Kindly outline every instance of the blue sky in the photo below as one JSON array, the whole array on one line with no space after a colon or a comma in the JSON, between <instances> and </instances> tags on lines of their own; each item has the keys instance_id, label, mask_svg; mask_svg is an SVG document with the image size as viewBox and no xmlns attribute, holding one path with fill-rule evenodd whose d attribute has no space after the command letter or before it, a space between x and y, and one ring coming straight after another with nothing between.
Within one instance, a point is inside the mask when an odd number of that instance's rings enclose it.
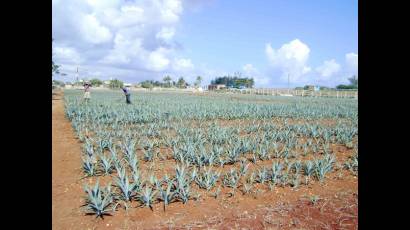
<instances>
[{"instance_id":1,"label":"blue sky","mask_svg":"<svg viewBox=\"0 0 410 230\"><path fill-rule=\"evenodd\" d=\"M318 84L332 86L346 82L347 77L357 73L358 41L358 2L349 0L331 1L316 0L308 1L285 0L281 1L223 1L219 0L205 1L194 0L188 1L174 0L134 1L97 1L55 0L53 4L53 36L55 40L53 47L54 59L60 64L67 74L66 79L72 78L75 66L79 66L82 76L97 76L105 80L113 76L128 82L136 82L147 79L160 80L166 73L175 79L182 75L189 81L193 81L197 75L203 76L205 85L216 76L240 71L244 76L255 77L257 87L283 87L287 85L287 76L290 75L292 86L308 84Z\"/></svg>"}]
</instances>

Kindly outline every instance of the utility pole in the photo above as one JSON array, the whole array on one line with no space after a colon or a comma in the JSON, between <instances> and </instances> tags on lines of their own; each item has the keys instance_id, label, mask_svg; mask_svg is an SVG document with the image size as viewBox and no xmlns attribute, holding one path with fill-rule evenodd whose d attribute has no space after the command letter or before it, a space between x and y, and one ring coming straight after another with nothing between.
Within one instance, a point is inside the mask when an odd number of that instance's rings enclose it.
<instances>
[{"instance_id":1,"label":"utility pole","mask_svg":"<svg viewBox=\"0 0 410 230\"><path fill-rule=\"evenodd\" d=\"M76 75L76 83L80 82L79 81L79 77L78 68L77 66Z\"/></svg>"},{"instance_id":2,"label":"utility pole","mask_svg":"<svg viewBox=\"0 0 410 230\"><path fill-rule=\"evenodd\" d=\"M290 94L290 81L289 78L290 80L289 74L288 72L288 94Z\"/></svg>"}]
</instances>

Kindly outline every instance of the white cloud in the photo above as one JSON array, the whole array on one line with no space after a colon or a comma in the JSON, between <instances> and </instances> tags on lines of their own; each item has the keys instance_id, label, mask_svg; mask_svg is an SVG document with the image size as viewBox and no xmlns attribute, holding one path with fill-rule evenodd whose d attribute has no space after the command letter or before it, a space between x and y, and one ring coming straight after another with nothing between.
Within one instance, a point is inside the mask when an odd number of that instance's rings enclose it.
<instances>
[{"instance_id":1,"label":"white cloud","mask_svg":"<svg viewBox=\"0 0 410 230\"><path fill-rule=\"evenodd\" d=\"M81 25L80 29L85 40L91 43L96 44L103 43L111 41L112 37L110 30L106 27L100 24L100 23L94 15L85 15L82 19L80 25Z\"/></svg>"},{"instance_id":2,"label":"white cloud","mask_svg":"<svg viewBox=\"0 0 410 230\"><path fill-rule=\"evenodd\" d=\"M160 8L161 16L164 21L164 22L171 23L177 22L179 20L179 16L182 12L182 10L183 10L181 1L177 0L163 0L165 1L157 2L157 6Z\"/></svg>"},{"instance_id":3,"label":"white cloud","mask_svg":"<svg viewBox=\"0 0 410 230\"><path fill-rule=\"evenodd\" d=\"M291 76L292 81L297 82L303 80L302 77L303 75L308 73L311 71L311 67L308 66L307 63L309 57L310 49L308 46L298 39L296 39L282 45L279 49L275 50L272 47L270 43L266 44L265 49L265 53L267 57L272 68L281 72L281 77L279 78L283 81L287 80L288 74Z\"/></svg>"},{"instance_id":4,"label":"white cloud","mask_svg":"<svg viewBox=\"0 0 410 230\"><path fill-rule=\"evenodd\" d=\"M83 60L80 55L76 50L76 49L68 47L57 47L53 49L53 54L55 58L63 62L65 62L75 64L79 64L83 62Z\"/></svg>"},{"instance_id":5,"label":"white cloud","mask_svg":"<svg viewBox=\"0 0 410 230\"><path fill-rule=\"evenodd\" d=\"M56 62L62 65L62 69L74 63L86 66L96 72L105 73L102 69L117 70L123 74L130 74L130 77L139 77L135 81L156 77L171 72L177 74L178 71L186 72L195 68L190 58L176 58L178 48L175 36L180 19L184 10L182 0L147 0L131 1L109 0L52 0L52 24L54 43L54 52L59 53L54 56ZM67 72L72 71L68 67ZM136 72L144 74L137 75Z\"/></svg>"},{"instance_id":6,"label":"white cloud","mask_svg":"<svg viewBox=\"0 0 410 230\"><path fill-rule=\"evenodd\" d=\"M153 70L158 71L165 70L168 66L170 64L170 60L166 57L167 50L163 48L160 48L152 52L148 55L148 61L146 65L148 68Z\"/></svg>"},{"instance_id":7,"label":"white cloud","mask_svg":"<svg viewBox=\"0 0 410 230\"><path fill-rule=\"evenodd\" d=\"M323 79L327 79L340 71L341 67L335 60L336 59L332 59L330 60L324 61L324 63L320 66L316 68L316 71L320 73L320 74Z\"/></svg>"},{"instance_id":8,"label":"white cloud","mask_svg":"<svg viewBox=\"0 0 410 230\"><path fill-rule=\"evenodd\" d=\"M172 41L170 40L174 37L175 33L175 29L171 27L166 27L162 28L156 35L157 40L158 39L162 39L162 40L167 42Z\"/></svg>"},{"instance_id":9,"label":"white cloud","mask_svg":"<svg viewBox=\"0 0 410 230\"><path fill-rule=\"evenodd\" d=\"M179 71L185 71L194 69L194 65L192 63L190 59L179 58L181 59L176 59L174 62L174 67L173 65L174 70Z\"/></svg>"},{"instance_id":10,"label":"white cloud","mask_svg":"<svg viewBox=\"0 0 410 230\"><path fill-rule=\"evenodd\" d=\"M267 77L266 76L262 76L258 69L256 68L251 64L245 64L242 68L246 77L251 77L253 78L255 83L255 87L263 87L268 85L270 79Z\"/></svg>"},{"instance_id":11,"label":"white cloud","mask_svg":"<svg viewBox=\"0 0 410 230\"><path fill-rule=\"evenodd\" d=\"M349 53L345 55L346 64L346 68L349 73L357 75L358 73L358 54L354 53Z\"/></svg>"}]
</instances>

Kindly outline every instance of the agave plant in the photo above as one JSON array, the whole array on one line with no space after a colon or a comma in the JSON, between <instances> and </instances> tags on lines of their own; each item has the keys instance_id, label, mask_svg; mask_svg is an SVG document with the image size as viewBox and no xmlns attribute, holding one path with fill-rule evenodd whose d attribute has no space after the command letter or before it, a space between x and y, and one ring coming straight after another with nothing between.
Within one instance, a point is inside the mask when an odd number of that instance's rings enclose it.
<instances>
[{"instance_id":1,"label":"agave plant","mask_svg":"<svg viewBox=\"0 0 410 230\"><path fill-rule=\"evenodd\" d=\"M139 161L136 155L131 155L127 160L126 158L126 163L127 161L128 165L132 171L133 172L139 171L138 170L139 164Z\"/></svg>"},{"instance_id":2,"label":"agave plant","mask_svg":"<svg viewBox=\"0 0 410 230\"><path fill-rule=\"evenodd\" d=\"M274 162L273 164L272 162L272 167L270 177L270 181L274 186L278 181L279 177L280 177L283 166L282 164L278 162Z\"/></svg>"},{"instance_id":3,"label":"agave plant","mask_svg":"<svg viewBox=\"0 0 410 230\"><path fill-rule=\"evenodd\" d=\"M185 182L181 182L183 183L177 183L176 191L177 197L181 199L184 205L185 204L186 204L191 197L190 186L190 184Z\"/></svg>"},{"instance_id":4,"label":"agave plant","mask_svg":"<svg viewBox=\"0 0 410 230\"><path fill-rule=\"evenodd\" d=\"M304 174L305 175L309 177L312 175L313 175L314 171L314 165L312 161L306 161L304 165L303 163L303 167L302 165Z\"/></svg>"},{"instance_id":5,"label":"agave plant","mask_svg":"<svg viewBox=\"0 0 410 230\"><path fill-rule=\"evenodd\" d=\"M218 172L213 172L210 167L209 169L204 168L202 172L199 173L196 177L195 181L201 189L202 188L207 189L208 192L216 183L219 177L220 173Z\"/></svg>"},{"instance_id":6,"label":"agave plant","mask_svg":"<svg viewBox=\"0 0 410 230\"><path fill-rule=\"evenodd\" d=\"M100 163L105 175L111 174L114 168L113 164L112 163L112 158L110 158L108 157L103 154L100 157L101 163Z\"/></svg>"},{"instance_id":7,"label":"agave plant","mask_svg":"<svg viewBox=\"0 0 410 230\"><path fill-rule=\"evenodd\" d=\"M259 183L264 184L265 182L268 178L268 170L264 167L261 168L263 169L258 169L257 174L256 181Z\"/></svg>"},{"instance_id":8,"label":"agave plant","mask_svg":"<svg viewBox=\"0 0 410 230\"><path fill-rule=\"evenodd\" d=\"M167 185L165 190L160 187L159 197L158 198L165 203L164 204L163 208L165 212L165 210L166 206L174 200L176 193L171 191L171 190L173 186L172 182L167 182Z\"/></svg>"},{"instance_id":9,"label":"agave plant","mask_svg":"<svg viewBox=\"0 0 410 230\"><path fill-rule=\"evenodd\" d=\"M332 155L327 155L322 159L318 159L314 160L315 170L315 175L317 179L321 182L323 182L324 179L326 174L332 170L334 162L335 162L335 157Z\"/></svg>"},{"instance_id":10,"label":"agave plant","mask_svg":"<svg viewBox=\"0 0 410 230\"><path fill-rule=\"evenodd\" d=\"M344 163L344 168L349 170L355 175L357 175L358 169L358 155L356 152L356 154L349 158L349 160Z\"/></svg>"},{"instance_id":11,"label":"agave plant","mask_svg":"<svg viewBox=\"0 0 410 230\"><path fill-rule=\"evenodd\" d=\"M95 214L97 218L98 217L104 218L102 217L105 215L111 215L111 211L109 207L113 204L113 199L110 193L108 188L104 194L102 190L99 186L99 182L97 180L97 182L94 187L95 188L90 188L86 185L84 189L88 196L87 195L86 204L86 210L87 214Z\"/></svg>"},{"instance_id":12,"label":"agave plant","mask_svg":"<svg viewBox=\"0 0 410 230\"><path fill-rule=\"evenodd\" d=\"M239 171L242 177L243 176L244 176L248 170L248 168L250 164L249 163L245 165L246 162L242 160L241 161L240 165L240 169Z\"/></svg>"},{"instance_id":13,"label":"agave plant","mask_svg":"<svg viewBox=\"0 0 410 230\"><path fill-rule=\"evenodd\" d=\"M153 149L149 148L149 149L144 151L144 160L149 162L153 161L154 157L154 153Z\"/></svg>"},{"instance_id":14,"label":"agave plant","mask_svg":"<svg viewBox=\"0 0 410 230\"><path fill-rule=\"evenodd\" d=\"M153 209L152 205L155 200L156 192L150 186L146 186L144 190L137 195L137 200L141 202L144 206L149 207L152 211Z\"/></svg>"},{"instance_id":15,"label":"agave plant","mask_svg":"<svg viewBox=\"0 0 410 230\"><path fill-rule=\"evenodd\" d=\"M96 175L96 169L94 161L91 157L85 157L87 158L83 158L83 170L86 174L88 176L92 176Z\"/></svg>"},{"instance_id":16,"label":"agave plant","mask_svg":"<svg viewBox=\"0 0 410 230\"><path fill-rule=\"evenodd\" d=\"M240 175L234 168L230 168L232 169L227 173L224 175L223 180L223 185L227 187L231 187L231 188L235 189L237 188L240 177Z\"/></svg>"},{"instance_id":17,"label":"agave plant","mask_svg":"<svg viewBox=\"0 0 410 230\"><path fill-rule=\"evenodd\" d=\"M131 201L132 199L135 195L136 186L138 186L134 183L130 183L128 178L124 169L120 169L116 172L118 173L118 177L114 178L114 180L121 192L120 194L120 198L125 201Z\"/></svg>"},{"instance_id":18,"label":"agave plant","mask_svg":"<svg viewBox=\"0 0 410 230\"><path fill-rule=\"evenodd\" d=\"M216 199L219 197L221 190L221 186L219 186L218 189L215 189L217 190L210 195Z\"/></svg>"}]
</instances>

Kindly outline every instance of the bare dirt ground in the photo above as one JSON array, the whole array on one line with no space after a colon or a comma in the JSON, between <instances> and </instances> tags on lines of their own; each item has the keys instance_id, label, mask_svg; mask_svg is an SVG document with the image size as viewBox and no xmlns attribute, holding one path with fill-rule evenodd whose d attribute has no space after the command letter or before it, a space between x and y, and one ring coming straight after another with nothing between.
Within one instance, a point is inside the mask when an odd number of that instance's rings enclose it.
<instances>
[{"instance_id":1,"label":"bare dirt ground","mask_svg":"<svg viewBox=\"0 0 410 230\"><path fill-rule=\"evenodd\" d=\"M317 182L294 189L289 187L283 188L279 187L270 192L267 185L258 185L253 194L244 195L238 190L233 198L228 196L228 190L222 189L221 196L216 199L203 192L198 200L191 200L185 205L179 202L170 204L164 213L162 204L155 204L153 209L136 207L137 203L133 201L131 209L125 210L121 208L111 216L107 216L103 219L85 215L81 208L84 203L84 195L83 184L95 184L95 178L81 179L83 175L81 171L81 144L75 137L71 125L64 115L64 108L62 95L54 95L52 103L52 229L357 229L358 200L357 193L358 189L357 178L346 170L340 170L329 174L323 185ZM341 157L347 154L346 150L342 149L335 154ZM311 202L309 198L314 195L318 196L319 200L315 203ZM102 181L110 178L101 178Z\"/></svg>"}]
</instances>

